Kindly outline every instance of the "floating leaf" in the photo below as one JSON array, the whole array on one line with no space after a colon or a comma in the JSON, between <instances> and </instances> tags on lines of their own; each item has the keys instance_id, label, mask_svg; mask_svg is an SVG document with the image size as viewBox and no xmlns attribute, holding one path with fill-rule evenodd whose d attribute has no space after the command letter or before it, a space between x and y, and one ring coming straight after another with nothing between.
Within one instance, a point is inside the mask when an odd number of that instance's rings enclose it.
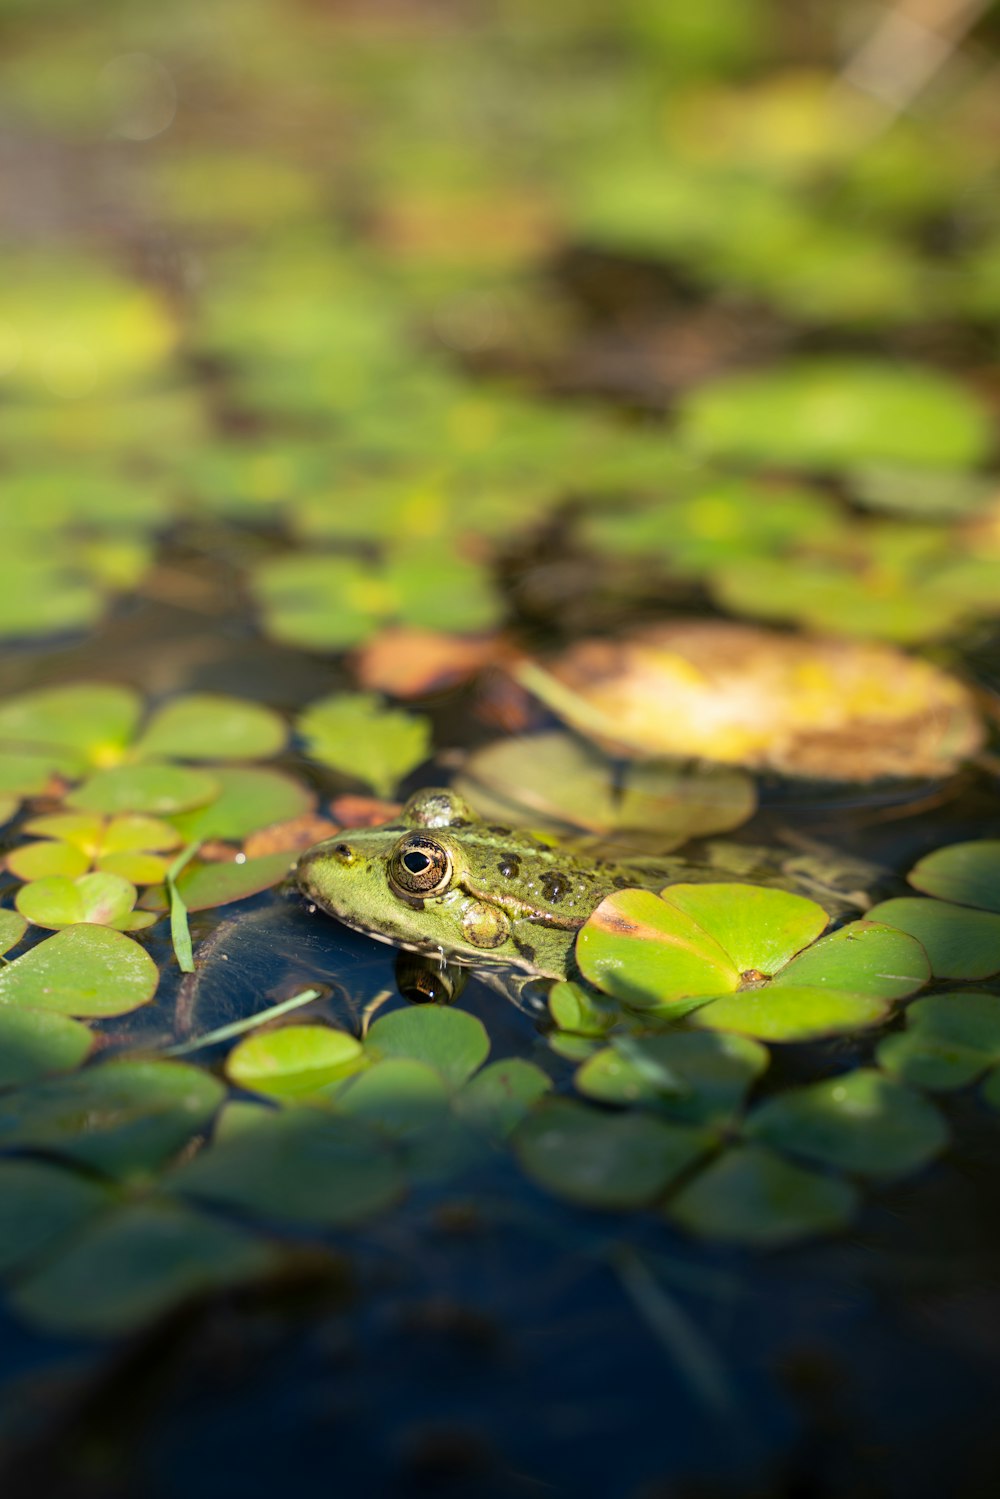
<instances>
[{"instance_id":1,"label":"floating leaf","mask_svg":"<svg viewBox=\"0 0 1000 1499\"><path fill-rule=\"evenodd\" d=\"M207 1290L232 1287L263 1276L275 1267L276 1256L267 1244L245 1231L174 1203L153 1202L122 1206L79 1234L68 1247L19 1282L13 1294L13 1307L25 1320L65 1335L96 1337L120 1335L153 1320L173 1306Z\"/></svg>"},{"instance_id":2,"label":"floating leaf","mask_svg":"<svg viewBox=\"0 0 1000 1499\"><path fill-rule=\"evenodd\" d=\"M815 1163L875 1177L895 1177L916 1169L941 1151L948 1141L948 1131L938 1111L915 1091L874 1069L861 1069L800 1088L791 1089L765 1102L750 1116L748 1134L767 1145Z\"/></svg>"},{"instance_id":3,"label":"floating leaf","mask_svg":"<svg viewBox=\"0 0 1000 1499\"><path fill-rule=\"evenodd\" d=\"M506 1138L540 1099L551 1090L552 1083L547 1074L534 1064L521 1058L514 1057L495 1062L483 1068L463 1086L455 1096L455 1109L463 1120L496 1138Z\"/></svg>"},{"instance_id":4,"label":"floating leaf","mask_svg":"<svg viewBox=\"0 0 1000 1499\"><path fill-rule=\"evenodd\" d=\"M304 785L279 771L268 768L214 767L211 773L219 788L217 796L207 805L176 814L172 820L185 842L212 840L242 841L257 830L302 816L313 809L315 799Z\"/></svg>"},{"instance_id":5,"label":"floating leaf","mask_svg":"<svg viewBox=\"0 0 1000 1499\"><path fill-rule=\"evenodd\" d=\"M292 1219L315 1225L334 1226L358 1222L391 1206L402 1194L403 1178L391 1149L360 1121L309 1109L260 1111L246 1118L238 1130L217 1140L212 1148L175 1173L171 1183L179 1190L254 1215Z\"/></svg>"},{"instance_id":6,"label":"floating leaf","mask_svg":"<svg viewBox=\"0 0 1000 1499\"><path fill-rule=\"evenodd\" d=\"M0 913L0 954L6 953L21 940L27 928L27 920L17 912L2 909Z\"/></svg>"},{"instance_id":7,"label":"floating leaf","mask_svg":"<svg viewBox=\"0 0 1000 1499\"><path fill-rule=\"evenodd\" d=\"M741 770L661 761L640 762L623 773L609 755L573 735L557 732L500 740L470 755L455 786L483 815L534 828L582 829L618 844L644 850L652 843L660 854L694 837L729 830L745 821L755 809L756 797L752 782Z\"/></svg>"},{"instance_id":8,"label":"floating leaf","mask_svg":"<svg viewBox=\"0 0 1000 1499\"><path fill-rule=\"evenodd\" d=\"M770 1042L802 1042L861 1029L880 1023L887 1013L889 1003L880 997L815 987L771 984L755 990L746 990L712 1001L692 1017L692 1023L700 1027L740 1033Z\"/></svg>"},{"instance_id":9,"label":"floating leaf","mask_svg":"<svg viewBox=\"0 0 1000 1499\"><path fill-rule=\"evenodd\" d=\"M0 1003L42 1008L80 1017L122 1015L151 1000L160 977L155 963L144 949L124 934L102 926L78 925L60 931L0 969Z\"/></svg>"},{"instance_id":10,"label":"floating leaf","mask_svg":"<svg viewBox=\"0 0 1000 1499\"><path fill-rule=\"evenodd\" d=\"M515 1130L511 1141L522 1167L535 1182L556 1195L591 1207L620 1210L642 1206L658 1198L672 1181L710 1147L712 1137L702 1129L669 1123L644 1113L611 1114L565 1099L543 1100Z\"/></svg>"},{"instance_id":11,"label":"floating leaf","mask_svg":"<svg viewBox=\"0 0 1000 1499\"><path fill-rule=\"evenodd\" d=\"M79 1160L113 1177L133 1177L158 1168L208 1122L224 1095L224 1087L204 1071L181 1063L160 1061L141 1062L115 1059L63 1078L54 1079L5 1095L0 1101L0 1139L5 1145L41 1149Z\"/></svg>"},{"instance_id":12,"label":"floating leaf","mask_svg":"<svg viewBox=\"0 0 1000 1499\"><path fill-rule=\"evenodd\" d=\"M705 1238L769 1249L842 1229L853 1218L858 1206L857 1193L849 1183L795 1165L759 1145L737 1146L721 1155L675 1196L670 1205L670 1216L689 1232Z\"/></svg>"},{"instance_id":13,"label":"floating leaf","mask_svg":"<svg viewBox=\"0 0 1000 1499\"><path fill-rule=\"evenodd\" d=\"M752 1040L737 1035L675 1031L658 1037L621 1037L589 1058L577 1072L574 1080L579 1091L600 1102L621 1105L637 1104L658 1107L672 1118L693 1124L716 1123L729 1119L742 1104L750 1087L769 1065L767 1049Z\"/></svg>"},{"instance_id":14,"label":"floating leaf","mask_svg":"<svg viewBox=\"0 0 1000 1499\"><path fill-rule=\"evenodd\" d=\"M105 814L142 813L165 816L203 805L216 797L221 790L218 778L206 772L167 764L146 763L141 765L119 766L96 774L67 796L67 804L80 810Z\"/></svg>"},{"instance_id":15,"label":"floating leaf","mask_svg":"<svg viewBox=\"0 0 1000 1499\"><path fill-rule=\"evenodd\" d=\"M659 897L650 892L627 890L604 899L577 937L576 954L582 973L593 983L629 1004L668 1013L693 1008L689 1002L736 990L747 973L758 979L773 973L827 924L827 915L818 904L788 892L741 884L669 885Z\"/></svg>"},{"instance_id":16,"label":"floating leaf","mask_svg":"<svg viewBox=\"0 0 1000 1499\"><path fill-rule=\"evenodd\" d=\"M52 751L56 768L78 773L85 767L117 764L132 736L141 712L141 700L129 689L106 684L90 683L38 689L0 702L0 743L6 749L43 755Z\"/></svg>"},{"instance_id":17,"label":"floating leaf","mask_svg":"<svg viewBox=\"0 0 1000 1499\"><path fill-rule=\"evenodd\" d=\"M288 853L279 852L240 862L214 862L189 865L177 879L177 888L188 911L197 911L213 908L250 897L272 887L289 874L294 859Z\"/></svg>"},{"instance_id":18,"label":"floating leaf","mask_svg":"<svg viewBox=\"0 0 1000 1499\"><path fill-rule=\"evenodd\" d=\"M83 1225L109 1207L112 1199L106 1187L75 1171L53 1164L27 1160L5 1160L0 1163L0 1273L6 1275L22 1266L30 1268L59 1241L77 1233Z\"/></svg>"},{"instance_id":19,"label":"floating leaf","mask_svg":"<svg viewBox=\"0 0 1000 1499\"><path fill-rule=\"evenodd\" d=\"M887 1036L877 1048L877 1059L881 1067L903 1082L934 1091L944 1091L963 1087L994 1065L1000 1063L1000 995L969 991L957 991L952 993L938 993L915 1001L906 1010L906 1029Z\"/></svg>"},{"instance_id":20,"label":"floating leaf","mask_svg":"<svg viewBox=\"0 0 1000 1499\"><path fill-rule=\"evenodd\" d=\"M430 725L425 718L383 706L374 693L336 694L312 703L297 719L296 728L305 741L307 754L320 762L371 785L379 796L389 796L402 778L429 756L430 750Z\"/></svg>"},{"instance_id":21,"label":"floating leaf","mask_svg":"<svg viewBox=\"0 0 1000 1499\"><path fill-rule=\"evenodd\" d=\"M97 872L70 879L59 874L40 879L25 885L17 892L16 905L21 914L36 925L58 929L81 923L92 923L124 930L149 923L152 918L141 912L135 919L132 914L137 894L135 886L115 874Z\"/></svg>"},{"instance_id":22,"label":"floating leaf","mask_svg":"<svg viewBox=\"0 0 1000 1499\"><path fill-rule=\"evenodd\" d=\"M894 927L916 939L926 951L934 978L973 980L984 978L1000 971L1000 915L928 898L900 897L875 906L869 913L870 919Z\"/></svg>"},{"instance_id":23,"label":"floating leaf","mask_svg":"<svg viewBox=\"0 0 1000 1499\"><path fill-rule=\"evenodd\" d=\"M579 641L543 672L531 665L518 674L521 682L579 730L627 754L694 756L731 765L771 768L787 774L842 780L947 774L981 745L982 728L971 692L957 678L889 646L831 638L803 638L730 621L694 619L648 626L616 641ZM714 783L675 769L673 775L709 793Z\"/></svg>"},{"instance_id":24,"label":"floating leaf","mask_svg":"<svg viewBox=\"0 0 1000 1499\"><path fill-rule=\"evenodd\" d=\"M286 743L287 731L282 719L267 707L240 699L213 694L189 694L169 702L154 714L135 747L135 753L145 758L160 759L164 758L201 761L264 759L279 753Z\"/></svg>"},{"instance_id":25,"label":"floating leaf","mask_svg":"<svg viewBox=\"0 0 1000 1499\"><path fill-rule=\"evenodd\" d=\"M975 465L987 455L991 438L986 411L970 391L948 376L922 366L827 358L784 363L780 368L725 377L700 388L685 402L680 415L680 435L697 450L715 457L823 469L881 463L947 468Z\"/></svg>"},{"instance_id":26,"label":"floating leaf","mask_svg":"<svg viewBox=\"0 0 1000 1499\"><path fill-rule=\"evenodd\" d=\"M92 1049L94 1037L89 1028L78 1021L51 1010L35 1009L13 1004L0 1004L0 1089L35 1082L51 1074L70 1071L82 1064Z\"/></svg>"},{"instance_id":27,"label":"floating leaf","mask_svg":"<svg viewBox=\"0 0 1000 1499\"><path fill-rule=\"evenodd\" d=\"M983 839L948 846L937 850L918 861L908 875L909 882L926 894L960 905L980 908L992 912L1000 912L1000 840Z\"/></svg>"},{"instance_id":28,"label":"floating leaf","mask_svg":"<svg viewBox=\"0 0 1000 1499\"><path fill-rule=\"evenodd\" d=\"M452 1089L460 1087L485 1060L490 1049L489 1037L481 1021L462 1011L433 1006L424 1006L397 1010L376 1020L371 1027L365 1040L365 1051L374 1058L403 1058L424 1062L440 1073Z\"/></svg>"},{"instance_id":29,"label":"floating leaf","mask_svg":"<svg viewBox=\"0 0 1000 1499\"><path fill-rule=\"evenodd\" d=\"M365 1056L360 1042L346 1032L324 1025L308 1024L287 1026L250 1035L231 1052L226 1065L227 1076L239 1086L281 1101L309 1095L335 1081L339 1081L365 1065Z\"/></svg>"},{"instance_id":30,"label":"floating leaf","mask_svg":"<svg viewBox=\"0 0 1000 1499\"><path fill-rule=\"evenodd\" d=\"M429 1130L437 1132L445 1127L450 1105L449 1090L442 1072L428 1063L398 1055L374 1062L337 1089L334 1104L338 1111L367 1122L375 1131L400 1140Z\"/></svg>"}]
</instances>

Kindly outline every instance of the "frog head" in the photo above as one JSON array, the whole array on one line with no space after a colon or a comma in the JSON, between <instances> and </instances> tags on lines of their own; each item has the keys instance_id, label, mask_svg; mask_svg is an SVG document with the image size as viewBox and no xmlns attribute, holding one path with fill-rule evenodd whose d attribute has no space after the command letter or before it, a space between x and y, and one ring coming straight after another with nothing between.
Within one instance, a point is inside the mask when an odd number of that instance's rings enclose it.
<instances>
[{"instance_id":1,"label":"frog head","mask_svg":"<svg viewBox=\"0 0 1000 1499\"><path fill-rule=\"evenodd\" d=\"M438 953L463 963L527 965L513 938L511 918L502 905L489 898L493 887L499 883L496 866L506 843L482 823L462 799L446 789L429 788L412 795L397 820L386 825L340 833L306 851L298 863L297 882L311 901L346 924L384 941L415 951Z\"/></svg>"}]
</instances>

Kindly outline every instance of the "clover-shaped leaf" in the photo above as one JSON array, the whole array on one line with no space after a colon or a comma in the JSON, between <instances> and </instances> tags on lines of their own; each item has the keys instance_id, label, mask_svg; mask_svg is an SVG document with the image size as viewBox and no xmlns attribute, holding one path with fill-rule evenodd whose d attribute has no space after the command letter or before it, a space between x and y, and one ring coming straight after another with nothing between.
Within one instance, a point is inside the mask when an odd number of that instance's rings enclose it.
<instances>
[{"instance_id":1,"label":"clover-shaped leaf","mask_svg":"<svg viewBox=\"0 0 1000 1499\"><path fill-rule=\"evenodd\" d=\"M676 885L666 887L660 895L629 889L607 897L582 928L575 951L581 971L593 983L642 1013L671 1019L695 1010L694 1024L776 1041L801 1040L874 1023L884 1015L890 1001L916 991L928 978L928 964L919 944L888 927L857 921L814 944L828 917L816 903L785 891L740 884Z\"/></svg>"},{"instance_id":2,"label":"clover-shaped leaf","mask_svg":"<svg viewBox=\"0 0 1000 1499\"><path fill-rule=\"evenodd\" d=\"M23 885L15 897L18 911L36 925L56 930L82 923L90 923L126 931L141 929L151 924L156 918L152 913L134 910L137 894L136 887L129 881L113 873L95 872L72 879L64 875L50 875Z\"/></svg>"},{"instance_id":3,"label":"clover-shaped leaf","mask_svg":"<svg viewBox=\"0 0 1000 1499\"><path fill-rule=\"evenodd\" d=\"M733 1034L675 1031L659 1036L621 1036L587 1060L576 1072L575 1083L580 1092L602 1103L654 1106L667 1117L690 1123L713 1123L728 1119L739 1108L751 1086L765 1070L769 1060L766 1048L749 1038Z\"/></svg>"},{"instance_id":4,"label":"clover-shaped leaf","mask_svg":"<svg viewBox=\"0 0 1000 1499\"><path fill-rule=\"evenodd\" d=\"M900 1080L933 1091L947 1091L960 1088L1000 1064L1000 995L971 991L932 993L907 1007L905 1029L884 1037L877 1050L878 1065Z\"/></svg>"},{"instance_id":5,"label":"clover-shaped leaf","mask_svg":"<svg viewBox=\"0 0 1000 1499\"><path fill-rule=\"evenodd\" d=\"M333 694L312 704L297 719L296 728L303 737L308 755L323 764L365 782L380 796L389 796L401 779L430 754L430 726L427 718L384 706L374 693Z\"/></svg>"},{"instance_id":6,"label":"clover-shaped leaf","mask_svg":"<svg viewBox=\"0 0 1000 1499\"><path fill-rule=\"evenodd\" d=\"M149 1001L156 990L159 974L155 962L140 945L122 933L99 925L82 924L67 927L0 968L0 1003L35 1007L80 1017L122 1015Z\"/></svg>"},{"instance_id":7,"label":"clover-shaped leaf","mask_svg":"<svg viewBox=\"0 0 1000 1499\"><path fill-rule=\"evenodd\" d=\"M926 952L932 975L939 979L980 980L1000 971L1000 914L975 909L946 901L920 897L898 897L876 905L868 913L871 920L893 927L917 940Z\"/></svg>"},{"instance_id":8,"label":"clover-shaped leaf","mask_svg":"<svg viewBox=\"0 0 1000 1499\"><path fill-rule=\"evenodd\" d=\"M158 855L178 848L181 841L179 832L166 821L138 814L124 814L109 818L81 812L63 812L36 817L25 824L24 832L40 835L40 841L19 845L7 857L8 869L25 882L59 874L73 880L91 868L122 877L135 885L157 883L165 877L167 862Z\"/></svg>"}]
</instances>

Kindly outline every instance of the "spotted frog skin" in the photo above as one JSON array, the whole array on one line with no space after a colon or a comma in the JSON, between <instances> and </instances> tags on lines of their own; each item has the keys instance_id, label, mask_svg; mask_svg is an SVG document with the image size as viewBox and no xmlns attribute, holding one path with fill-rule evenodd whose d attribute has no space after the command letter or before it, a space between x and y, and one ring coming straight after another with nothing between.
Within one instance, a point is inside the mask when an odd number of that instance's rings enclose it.
<instances>
[{"instance_id":1,"label":"spotted frog skin","mask_svg":"<svg viewBox=\"0 0 1000 1499\"><path fill-rule=\"evenodd\" d=\"M624 887L660 888L671 879L683 878L689 867L679 860L630 865L574 855L523 831L482 821L461 798L444 789L427 789L412 795L396 821L386 825L341 833L309 849L298 862L297 881L309 900L347 925L396 946L479 967L501 966L538 977L563 978L569 972L574 936L606 894Z\"/></svg>"}]
</instances>

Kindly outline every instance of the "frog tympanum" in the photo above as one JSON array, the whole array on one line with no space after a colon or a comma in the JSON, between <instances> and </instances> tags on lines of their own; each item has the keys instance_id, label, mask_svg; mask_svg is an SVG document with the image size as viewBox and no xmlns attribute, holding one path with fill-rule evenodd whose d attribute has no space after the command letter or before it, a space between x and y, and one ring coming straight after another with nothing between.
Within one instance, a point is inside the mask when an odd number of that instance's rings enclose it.
<instances>
[{"instance_id":1,"label":"frog tympanum","mask_svg":"<svg viewBox=\"0 0 1000 1499\"><path fill-rule=\"evenodd\" d=\"M391 824L342 832L308 850L299 861L297 876L302 890L317 906L351 927L409 951L487 970L504 969L513 976L564 978L571 973L575 935L599 903L613 890L629 887L659 889L674 880L726 879L725 869L700 867L679 858L625 863L580 855L526 832L485 822L454 792L433 788L416 792ZM763 883L797 884L782 876L782 863L770 861Z\"/></svg>"}]
</instances>

